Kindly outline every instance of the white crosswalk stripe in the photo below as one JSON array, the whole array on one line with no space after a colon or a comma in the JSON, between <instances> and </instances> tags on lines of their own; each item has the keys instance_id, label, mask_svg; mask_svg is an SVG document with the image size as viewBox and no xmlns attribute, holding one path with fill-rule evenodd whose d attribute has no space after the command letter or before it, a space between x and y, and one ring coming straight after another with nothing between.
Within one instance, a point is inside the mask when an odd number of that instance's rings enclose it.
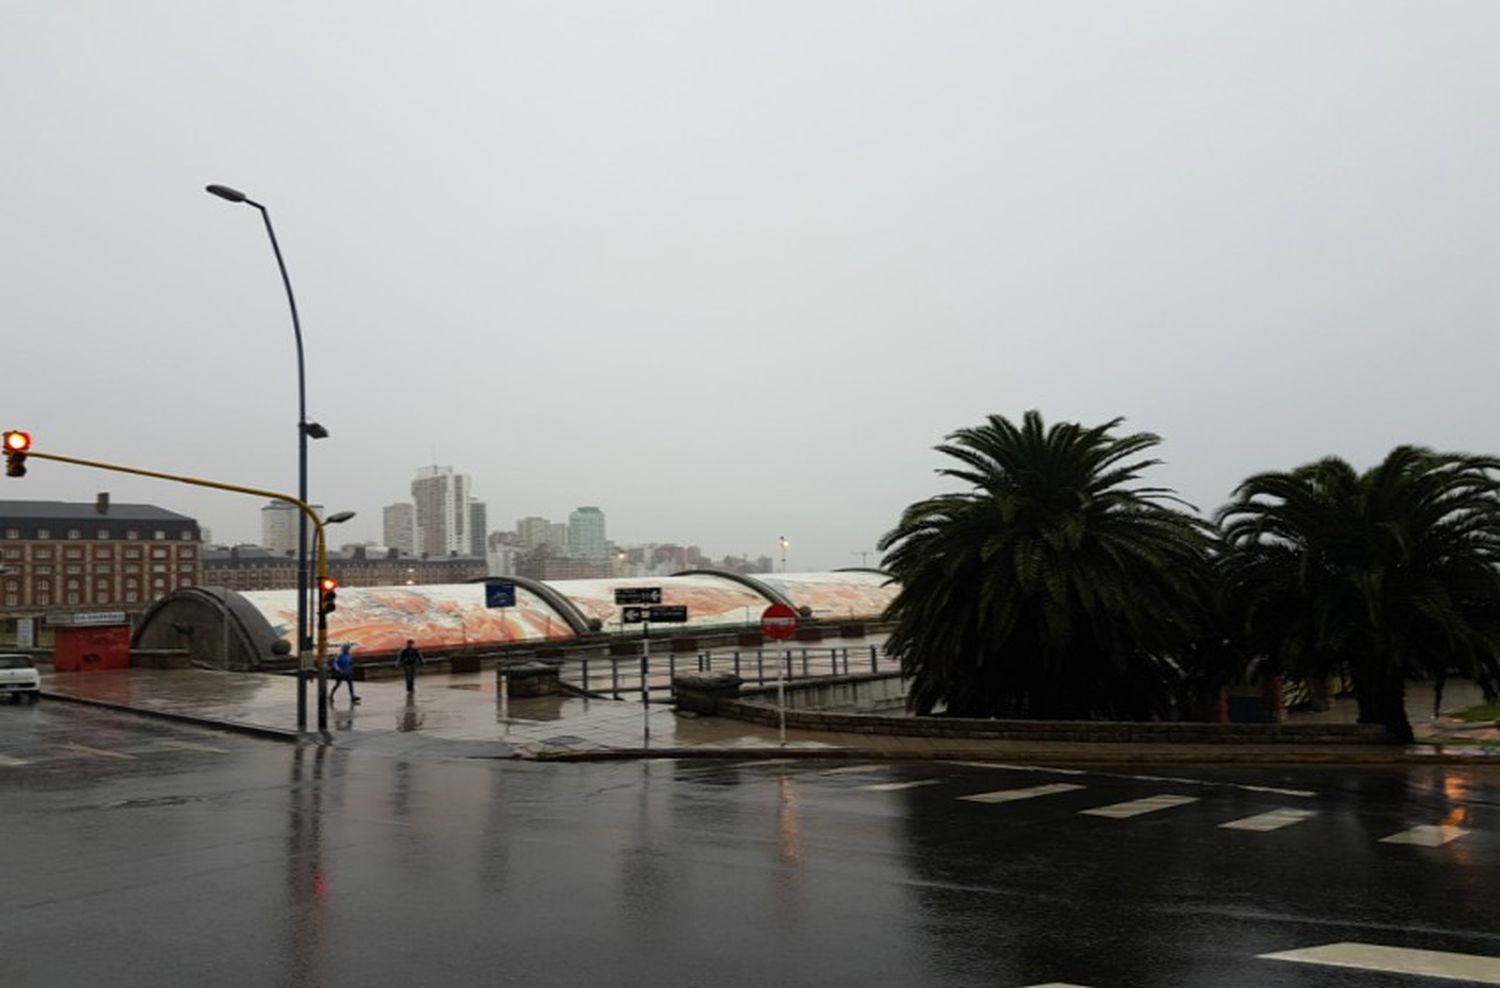
<instances>
[{"instance_id":1,"label":"white crosswalk stripe","mask_svg":"<svg viewBox=\"0 0 1500 988\"><path fill-rule=\"evenodd\" d=\"M1198 801L1198 797L1163 794L1084 810L1080 814L1117 819L1129 818L1192 803Z\"/></svg>"},{"instance_id":2,"label":"white crosswalk stripe","mask_svg":"<svg viewBox=\"0 0 1500 988\"><path fill-rule=\"evenodd\" d=\"M1258 958L1349 968L1387 973L1453 979L1477 984L1500 985L1500 958L1440 951L1401 948L1374 944L1343 942L1312 947L1262 954Z\"/></svg>"},{"instance_id":3,"label":"white crosswalk stripe","mask_svg":"<svg viewBox=\"0 0 1500 988\"><path fill-rule=\"evenodd\" d=\"M1280 829L1306 820L1317 815L1318 811L1292 808L1284 808L1265 812L1221 824L1219 828L1259 832L1265 832Z\"/></svg>"},{"instance_id":4,"label":"white crosswalk stripe","mask_svg":"<svg viewBox=\"0 0 1500 988\"><path fill-rule=\"evenodd\" d=\"M847 766L823 771L819 774L831 776L850 774L870 774L887 770L890 766L886 765L869 764L871 765L861 765Z\"/></svg>"},{"instance_id":5,"label":"white crosswalk stripe","mask_svg":"<svg viewBox=\"0 0 1500 988\"><path fill-rule=\"evenodd\" d=\"M1448 825L1419 825L1380 839L1382 843L1405 844L1432 847L1440 846L1468 834L1470 831L1464 828Z\"/></svg>"},{"instance_id":6,"label":"white crosswalk stripe","mask_svg":"<svg viewBox=\"0 0 1500 988\"><path fill-rule=\"evenodd\" d=\"M899 791L924 786L936 784L944 780L936 779L925 779L912 781L879 783L857 787L861 790L880 792Z\"/></svg>"},{"instance_id":7,"label":"white crosswalk stripe","mask_svg":"<svg viewBox=\"0 0 1500 988\"><path fill-rule=\"evenodd\" d=\"M1082 986L1069 983L1052 982L1049 983L1027 986L1027 988L1088 988L1088 986Z\"/></svg>"},{"instance_id":8,"label":"white crosswalk stripe","mask_svg":"<svg viewBox=\"0 0 1500 988\"><path fill-rule=\"evenodd\" d=\"M1068 783L1056 783L1038 786L1001 790L957 797L963 800L981 803L999 803L1017 801L1083 789L1083 785Z\"/></svg>"},{"instance_id":9,"label":"white crosswalk stripe","mask_svg":"<svg viewBox=\"0 0 1500 988\"><path fill-rule=\"evenodd\" d=\"M985 769L1039 773L1073 776L1087 774L1085 770L1059 768L1040 765L1027 765L990 762L966 761L952 761L947 764L958 766Z\"/></svg>"},{"instance_id":10,"label":"white crosswalk stripe","mask_svg":"<svg viewBox=\"0 0 1500 988\"><path fill-rule=\"evenodd\" d=\"M30 764L30 760L0 754L0 766L7 767L18 767Z\"/></svg>"},{"instance_id":11,"label":"white crosswalk stripe","mask_svg":"<svg viewBox=\"0 0 1500 988\"><path fill-rule=\"evenodd\" d=\"M227 749L190 741L171 739L162 739L154 742L155 746L210 753L221 754L229 753Z\"/></svg>"},{"instance_id":12,"label":"white crosswalk stripe","mask_svg":"<svg viewBox=\"0 0 1500 988\"><path fill-rule=\"evenodd\" d=\"M57 747L94 757L124 760L134 760L134 756L121 752L104 749L71 742L64 742Z\"/></svg>"}]
</instances>

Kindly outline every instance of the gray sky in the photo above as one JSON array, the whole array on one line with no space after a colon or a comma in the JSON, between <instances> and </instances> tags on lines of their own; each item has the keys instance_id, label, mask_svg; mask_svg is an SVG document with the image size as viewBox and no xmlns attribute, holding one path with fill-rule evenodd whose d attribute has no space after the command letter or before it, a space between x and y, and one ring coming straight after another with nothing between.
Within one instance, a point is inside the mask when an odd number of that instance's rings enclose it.
<instances>
[{"instance_id":1,"label":"gray sky","mask_svg":"<svg viewBox=\"0 0 1500 988\"><path fill-rule=\"evenodd\" d=\"M0 7L1 314L5 325L4 426L30 428L40 448L295 491L295 362L286 304L258 215L203 193L210 181L239 187L271 207L303 313L312 417L334 434L312 447L314 500L361 515L339 535L379 539L381 505L406 497L414 468L436 461L470 473L495 527L598 503L616 541L690 540L712 553L771 553L785 533L792 570L855 564L910 501L946 489L932 445L991 412L1097 422L1117 415L1166 439L1158 479L1210 511L1247 475L1337 452L1364 466L1401 441L1492 452L1500 218L1500 5L1490 2L1013 3L999 2L286 3L7 1ZM25 481L5 480L5 497L88 499L99 489L196 515L219 539L256 540L258 502L35 461Z\"/></svg>"}]
</instances>

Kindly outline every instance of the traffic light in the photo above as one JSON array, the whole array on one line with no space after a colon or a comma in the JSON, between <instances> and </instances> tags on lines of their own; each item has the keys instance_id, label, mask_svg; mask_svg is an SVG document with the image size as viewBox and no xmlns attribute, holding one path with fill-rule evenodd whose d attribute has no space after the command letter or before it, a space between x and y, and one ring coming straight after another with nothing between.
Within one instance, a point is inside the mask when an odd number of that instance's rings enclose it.
<instances>
[{"instance_id":1,"label":"traffic light","mask_svg":"<svg viewBox=\"0 0 1500 988\"><path fill-rule=\"evenodd\" d=\"M13 477L23 477L26 473L26 455L32 444L31 436L25 431L4 431L2 440L6 459L6 475Z\"/></svg>"},{"instance_id":2,"label":"traffic light","mask_svg":"<svg viewBox=\"0 0 1500 988\"><path fill-rule=\"evenodd\" d=\"M338 585L338 581L330 577L325 577L319 580L320 594L319 615L326 615L336 610L336 592Z\"/></svg>"}]
</instances>

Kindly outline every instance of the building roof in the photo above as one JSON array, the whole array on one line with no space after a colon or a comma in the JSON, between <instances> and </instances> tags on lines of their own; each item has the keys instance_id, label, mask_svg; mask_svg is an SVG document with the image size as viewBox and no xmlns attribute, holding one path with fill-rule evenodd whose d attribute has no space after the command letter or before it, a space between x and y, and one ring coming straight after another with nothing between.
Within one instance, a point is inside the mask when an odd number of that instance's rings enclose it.
<instances>
[{"instance_id":1,"label":"building roof","mask_svg":"<svg viewBox=\"0 0 1500 988\"><path fill-rule=\"evenodd\" d=\"M194 518L148 504L111 503L106 514L98 513L94 502L31 501L20 500L0 500L0 518L21 520L163 521L197 523Z\"/></svg>"}]
</instances>

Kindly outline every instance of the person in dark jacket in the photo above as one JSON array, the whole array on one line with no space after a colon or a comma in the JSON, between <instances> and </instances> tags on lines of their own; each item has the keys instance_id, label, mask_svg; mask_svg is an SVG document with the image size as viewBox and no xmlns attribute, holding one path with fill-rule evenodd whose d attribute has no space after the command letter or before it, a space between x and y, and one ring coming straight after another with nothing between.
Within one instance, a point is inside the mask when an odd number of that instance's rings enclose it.
<instances>
[{"instance_id":1,"label":"person in dark jacket","mask_svg":"<svg viewBox=\"0 0 1500 988\"><path fill-rule=\"evenodd\" d=\"M352 656L350 652L351 646L346 642L341 647L332 664L332 676L334 684L329 693L329 698L331 702L340 685L346 685L351 701L351 706L360 703L360 699L355 695Z\"/></svg>"},{"instance_id":2,"label":"person in dark jacket","mask_svg":"<svg viewBox=\"0 0 1500 988\"><path fill-rule=\"evenodd\" d=\"M424 658L416 647L413 639L407 639L405 646L398 654L398 661L405 678L406 690L409 694L414 692L415 675L417 667L424 664Z\"/></svg>"}]
</instances>

